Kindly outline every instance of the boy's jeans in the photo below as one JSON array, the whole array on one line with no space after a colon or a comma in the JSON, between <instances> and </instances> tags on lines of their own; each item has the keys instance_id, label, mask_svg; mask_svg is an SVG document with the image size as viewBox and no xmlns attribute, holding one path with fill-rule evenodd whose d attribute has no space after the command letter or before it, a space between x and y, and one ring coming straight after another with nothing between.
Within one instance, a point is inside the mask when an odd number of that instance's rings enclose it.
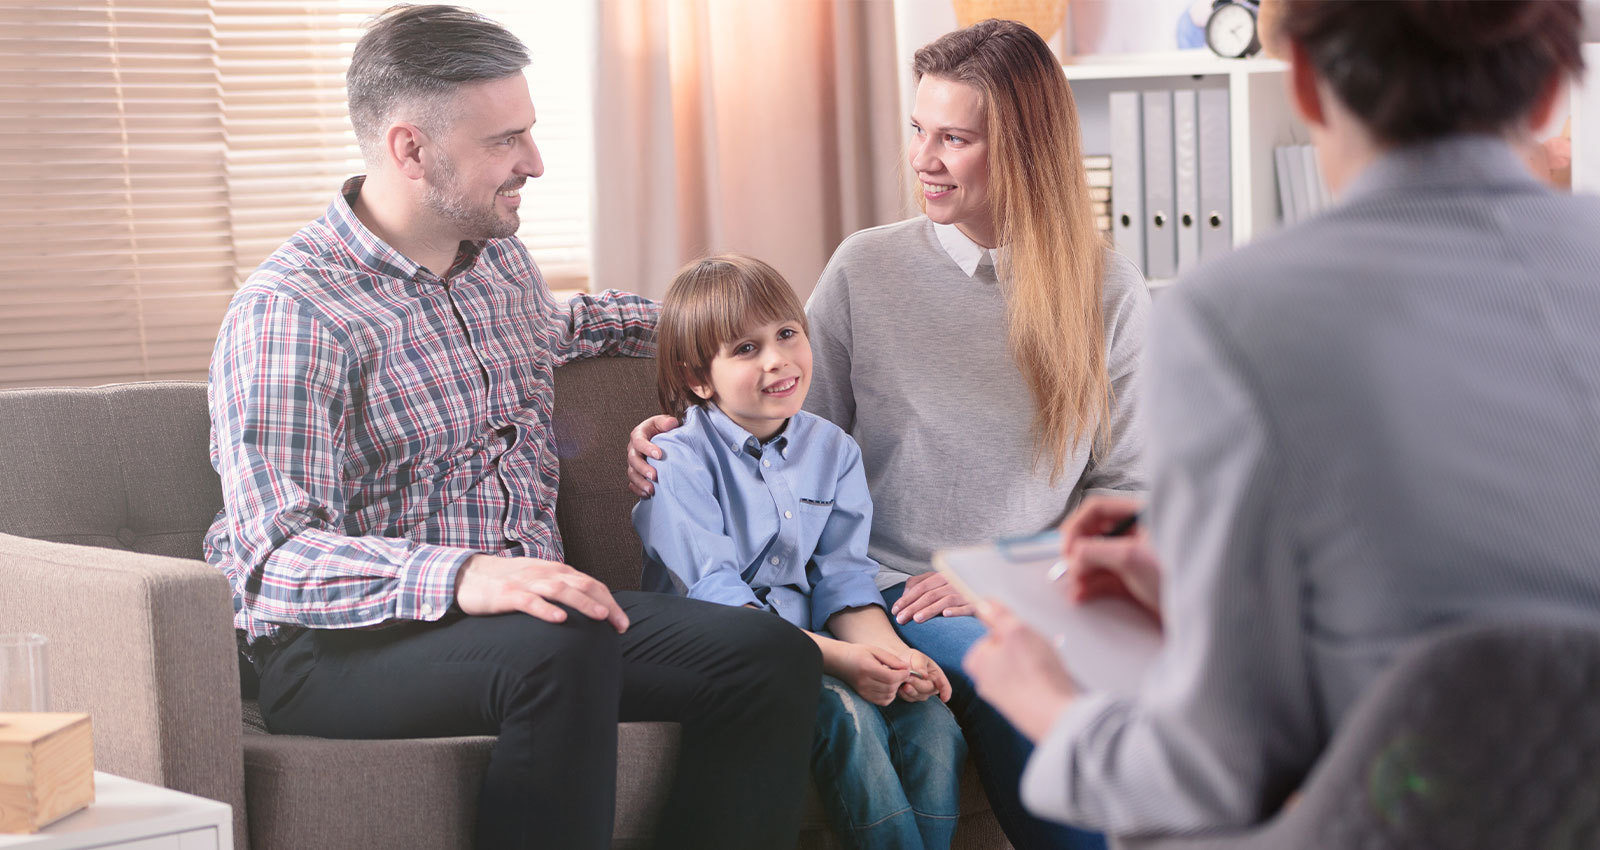
<instances>
[{"instance_id":1,"label":"boy's jeans","mask_svg":"<svg viewBox=\"0 0 1600 850\"><path fill-rule=\"evenodd\" d=\"M949 706L965 731L979 777L998 821L1011 844L1019 850L1104 850L1107 842L1099 834L1045 821L1029 814L1020 803L1020 777L1034 746L994 709L979 697L961 665L966 653L987 632L974 616L936 617L922 623L894 624L903 640L941 666L952 685L953 693ZM904 583L883 591L886 605L891 608L904 592Z\"/></svg>"},{"instance_id":2,"label":"boy's jeans","mask_svg":"<svg viewBox=\"0 0 1600 850\"><path fill-rule=\"evenodd\" d=\"M958 818L959 777L966 755L966 743L952 713L936 696L920 703L897 700L882 709L859 696L847 683L824 674L812 754L812 767L824 808L842 844L847 848L882 850L889 848L949 848Z\"/></svg>"}]
</instances>

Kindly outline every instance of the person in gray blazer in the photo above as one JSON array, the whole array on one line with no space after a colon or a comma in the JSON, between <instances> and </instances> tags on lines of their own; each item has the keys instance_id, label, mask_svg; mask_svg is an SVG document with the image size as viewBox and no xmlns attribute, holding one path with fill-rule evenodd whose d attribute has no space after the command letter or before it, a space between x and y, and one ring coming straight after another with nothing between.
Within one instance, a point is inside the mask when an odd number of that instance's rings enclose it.
<instances>
[{"instance_id":1,"label":"person in gray blazer","mask_svg":"<svg viewBox=\"0 0 1600 850\"><path fill-rule=\"evenodd\" d=\"M1153 487L1139 533L1123 538L1096 538L1140 506L1124 501L1087 502L1063 527L1075 595L1129 594L1160 613L1166 644L1135 698L1078 692L1044 641L1000 608L987 618L992 632L966 659L979 693L1038 743L1023 779L1023 801L1041 816L1121 835L1188 832L1254 823L1276 811L1299 785L1355 700L1408 642L1453 624L1490 618L1578 618L1595 623L1600 601L1600 199L1554 192L1535 179L1519 154L1582 66L1578 2L1362 2L1309 0L1283 4L1293 102L1311 129L1326 180L1339 202L1319 217L1264 237L1195 273L1155 302L1147 352L1147 447Z\"/></svg>"}]
</instances>

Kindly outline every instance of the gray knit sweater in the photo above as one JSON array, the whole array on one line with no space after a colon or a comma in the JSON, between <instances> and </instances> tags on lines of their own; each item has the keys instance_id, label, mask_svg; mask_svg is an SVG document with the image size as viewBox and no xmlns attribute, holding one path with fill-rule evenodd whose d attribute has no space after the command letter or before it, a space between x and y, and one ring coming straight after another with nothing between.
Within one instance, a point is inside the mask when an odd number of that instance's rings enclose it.
<instances>
[{"instance_id":1,"label":"gray knit sweater","mask_svg":"<svg viewBox=\"0 0 1600 850\"><path fill-rule=\"evenodd\" d=\"M1052 486L1048 460L1033 464L1032 402L1028 387L1007 349L1005 304L992 261L984 258L970 277L941 243L930 220L922 217L858 232L839 245L807 305L814 359L813 383L805 408L846 428L861 447L875 512L868 553L883 566L877 584L884 589L929 569L933 550L1037 532L1056 526L1087 491L1144 491L1137 375L1149 306L1148 289L1131 261L1108 250L1103 305L1114 403L1108 451L1091 464L1086 440L1068 459L1063 475Z\"/></svg>"}]
</instances>

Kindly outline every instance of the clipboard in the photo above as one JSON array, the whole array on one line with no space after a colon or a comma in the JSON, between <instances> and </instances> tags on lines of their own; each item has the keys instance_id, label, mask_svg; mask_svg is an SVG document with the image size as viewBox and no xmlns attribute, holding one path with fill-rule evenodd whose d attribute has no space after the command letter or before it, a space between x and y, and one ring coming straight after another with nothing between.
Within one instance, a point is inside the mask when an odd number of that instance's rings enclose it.
<instances>
[{"instance_id":1,"label":"clipboard","mask_svg":"<svg viewBox=\"0 0 1600 850\"><path fill-rule=\"evenodd\" d=\"M1125 599L1107 598L1073 604L1051 576L1062 551L1059 533L1052 531L1027 537L1004 539L992 544L937 550L931 563L971 600L994 598L1006 605L1016 616L1051 642L1070 676L1087 691L1127 697L1137 693L1144 674L1151 668L1163 642L1160 628L1147 612Z\"/></svg>"}]
</instances>

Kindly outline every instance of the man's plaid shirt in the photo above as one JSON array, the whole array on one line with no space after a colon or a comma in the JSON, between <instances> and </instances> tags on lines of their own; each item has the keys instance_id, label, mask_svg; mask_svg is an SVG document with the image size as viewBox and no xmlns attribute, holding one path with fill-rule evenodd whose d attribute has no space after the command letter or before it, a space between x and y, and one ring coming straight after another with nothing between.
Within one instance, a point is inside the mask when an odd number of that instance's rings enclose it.
<instances>
[{"instance_id":1,"label":"man's plaid shirt","mask_svg":"<svg viewBox=\"0 0 1600 850\"><path fill-rule=\"evenodd\" d=\"M221 477L224 505L204 539L205 558L226 573L233 587L236 625L250 645L281 641L300 628L365 628L399 620L435 620L452 606L457 572L478 551L561 560L562 546L555 520L559 464L552 443L553 369L567 361L597 355L652 356L658 306L640 296L611 292L557 305L522 243L515 237L465 244L444 280L403 256L364 227L350 207L362 180L354 177L324 214L277 250L234 297L222 325L210 368L211 461Z\"/></svg>"}]
</instances>

